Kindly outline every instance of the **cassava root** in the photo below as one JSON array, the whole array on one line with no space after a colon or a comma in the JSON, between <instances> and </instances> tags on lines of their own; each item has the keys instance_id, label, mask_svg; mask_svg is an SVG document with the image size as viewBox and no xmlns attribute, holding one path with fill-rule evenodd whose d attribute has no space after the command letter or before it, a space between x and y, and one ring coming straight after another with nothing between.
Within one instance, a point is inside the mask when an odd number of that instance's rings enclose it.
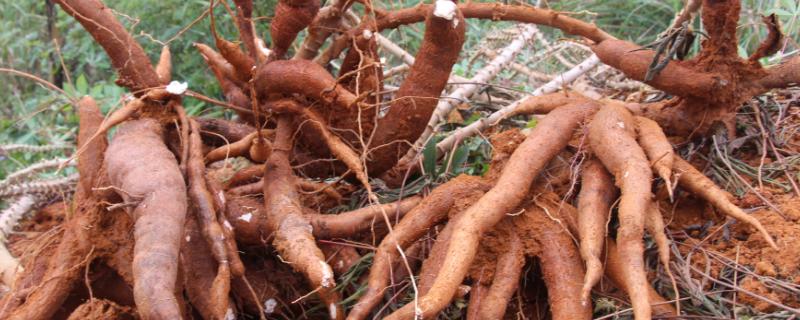
<instances>
[{"instance_id":1,"label":"cassava root","mask_svg":"<svg viewBox=\"0 0 800 320\"><path fill-rule=\"evenodd\" d=\"M321 10L319 0L279 0L270 21L270 51L257 36L252 0L236 0L233 12L239 40L222 39L212 19L211 35L215 48L195 43L226 100L215 102L236 111L233 121L189 116L182 106L182 94L171 93L163 87L173 79L170 48L164 45L155 68L140 45L101 1L58 0L62 8L81 23L108 54L122 84L133 94L121 108L104 118L88 96L75 103L80 116L77 190L60 229L36 236L42 248L3 271L4 282L15 286L3 298L0 316L15 319L46 319L58 316L62 306L73 319L95 313L105 316L133 313L144 319L260 317L321 317L353 320L380 317L390 319L435 318L455 300L469 295L468 319L503 319L522 285L527 262L538 259L552 319L591 319L593 292L605 276L630 298L635 319L684 316L648 284L644 245L645 230L653 238L664 270L671 275L670 231L659 208L668 200L652 196L663 185L672 201L683 194L674 192L678 187L754 228L772 249L781 245L758 220L733 204L732 196L679 156L671 143L707 135L716 122L731 129L736 107L756 94L797 83L797 57L775 68L762 68L757 59L772 53L781 34L778 23L766 21L771 34L748 61L739 57L732 42L741 4L733 0L703 2L703 24L709 35L696 58L668 63L650 79L655 52L615 37L568 14L528 6L493 3L458 3L447 0L394 10L377 9L369 2L333 1ZM493 19L546 25L583 38L594 54L524 98L455 131L434 145L439 157L470 136L512 118L537 114L538 123L525 134L493 145L492 164L485 176L430 176L417 180L418 152L455 104L441 98L463 51L468 19ZM602 62L673 96L670 100L640 105L588 97L568 90L555 92ZM385 91L380 31L424 21L424 37L405 76L397 91ZM472 79L483 83L501 71L535 30L530 25L504 53ZM580 177L567 193L551 181L566 156L586 160L565 181ZM129 300L113 298L100 289L114 279ZM466 100L480 86L471 83L454 89L452 97ZM349 8L362 5L367 14L359 19ZM309 30L301 47L294 41L303 30ZM333 60L340 68L336 77L328 70ZM687 8L681 19L689 19L695 9ZM109 145L105 136L119 126ZM316 54L332 35L324 53ZM409 302L393 309L397 301Z\"/></svg>"}]
</instances>

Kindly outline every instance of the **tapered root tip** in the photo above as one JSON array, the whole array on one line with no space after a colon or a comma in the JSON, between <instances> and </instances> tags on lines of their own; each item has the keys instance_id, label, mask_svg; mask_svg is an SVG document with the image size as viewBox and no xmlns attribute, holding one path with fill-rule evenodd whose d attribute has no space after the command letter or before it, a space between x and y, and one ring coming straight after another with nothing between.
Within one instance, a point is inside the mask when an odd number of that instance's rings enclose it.
<instances>
[{"instance_id":1,"label":"tapered root tip","mask_svg":"<svg viewBox=\"0 0 800 320\"><path fill-rule=\"evenodd\" d=\"M580 302L582 306L588 306L591 292L591 287L587 287L585 283L584 286L581 290Z\"/></svg>"},{"instance_id":2,"label":"tapered root tip","mask_svg":"<svg viewBox=\"0 0 800 320\"><path fill-rule=\"evenodd\" d=\"M758 223L756 227L762 234L771 247L776 250L780 250L778 246L772 237L763 226L759 223Z\"/></svg>"},{"instance_id":3,"label":"tapered root tip","mask_svg":"<svg viewBox=\"0 0 800 320\"><path fill-rule=\"evenodd\" d=\"M591 293L592 288L598 283L602 275L603 269L602 263L600 261L596 256L592 256L592 258L586 261L586 271L583 285L581 290L580 299L582 305L585 306L590 303Z\"/></svg>"},{"instance_id":4,"label":"tapered root tip","mask_svg":"<svg viewBox=\"0 0 800 320\"><path fill-rule=\"evenodd\" d=\"M668 195L670 200L670 203L674 203L674 186L675 184L668 178L670 177L666 177L665 179L664 177L665 186L667 190Z\"/></svg>"},{"instance_id":5,"label":"tapered root tip","mask_svg":"<svg viewBox=\"0 0 800 320\"><path fill-rule=\"evenodd\" d=\"M762 235L771 247L776 250L780 250L773 238L759 220L754 217L750 216L746 216L745 222L756 228Z\"/></svg>"}]
</instances>

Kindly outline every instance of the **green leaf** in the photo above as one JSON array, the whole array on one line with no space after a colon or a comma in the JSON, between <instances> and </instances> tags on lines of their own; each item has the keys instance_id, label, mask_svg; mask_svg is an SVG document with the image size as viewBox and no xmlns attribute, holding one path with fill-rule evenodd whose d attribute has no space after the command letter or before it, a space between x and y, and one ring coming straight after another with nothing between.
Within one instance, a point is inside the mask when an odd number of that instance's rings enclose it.
<instances>
[{"instance_id":1,"label":"green leaf","mask_svg":"<svg viewBox=\"0 0 800 320\"><path fill-rule=\"evenodd\" d=\"M527 122L525 127L528 128L535 128L538 123L538 119L536 118L532 118L531 120Z\"/></svg>"},{"instance_id":2,"label":"green leaf","mask_svg":"<svg viewBox=\"0 0 800 320\"><path fill-rule=\"evenodd\" d=\"M764 14L766 15L775 14L778 16L783 17L792 17L793 15L792 13L786 10L779 8L773 8L766 10Z\"/></svg>"},{"instance_id":3,"label":"green leaf","mask_svg":"<svg viewBox=\"0 0 800 320\"><path fill-rule=\"evenodd\" d=\"M81 74L77 77L75 85L77 93L84 95L88 93L89 86L84 74Z\"/></svg>"},{"instance_id":4,"label":"green leaf","mask_svg":"<svg viewBox=\"0 0 800 320\"><path fill-rule=\"evenodd\" d=\"M432 176L436 176L436 160L437 151L436 144L439 139L435 138L430 139L426 145L423 151L424 160L423 161L423 168L426 173Z\"/></svg>"},{"instance_id":5,"label":"green leaf","mask_svg":"<svg viewBox=\"0 0 800 320\"><path fill-rule=\"evenodd\" d=\"M472 113L469 118L465 120L463 124L466 125L468 125L482 118L482 116L480 113L476 112L474 113Z\"/></svg>"},{"instance_id":6,"label":"green leaf","mask_svg":"<svg viewBox=\"0 0 800 320\"><path fill-rule=\"evenodd\" d=\"M451 171L456 175L461 173L465 171L464 165L468 159L469 153L469 146L463 145L457 148L452 156L451 167Z\"/></svg>"},{"instance_id":7,"label":"green leaf","mask_svg":"<svg viewBox=\"0 0 800 320\"><path fill-rule=\"evenodd\" d=\"M77 91L76 90L72 85L72 84L65 82L63 85L63 89L66 93L67 95L72 96L76 96Z\"/></svg>"}]
</instances>

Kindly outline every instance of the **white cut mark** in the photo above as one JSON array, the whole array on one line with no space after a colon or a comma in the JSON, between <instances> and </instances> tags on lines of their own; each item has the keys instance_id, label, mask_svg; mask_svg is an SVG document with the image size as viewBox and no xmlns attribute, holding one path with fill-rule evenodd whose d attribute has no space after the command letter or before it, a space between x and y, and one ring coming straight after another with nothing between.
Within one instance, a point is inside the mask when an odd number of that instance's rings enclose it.
<instances>
[{"instance_id":1,"label":"white cut mark","mask_svg":"<svg viewBox=\"0 0 800 320\"><path fill-rule=\"evenodd\" d=\"M321 285L324 287L331 287L335 285L334 280L334 276L330 266L326 263L323 261L319 261L320 266L322 270L322 276Z\"/></svg>"},{"instance_id":2,"label":"white cut mark","mask_svg":"<svg viewBox=\"0 0 800 320\"><path fill-rule=\"evenodd\" d=\"M467 293L471 292L472 287L467 285L461 285L457 288L463 293L463 295L469 294Z\"/></svg>"},{"instance_id":3,"label":"white cut mark","mask_svg":"<svg viewBox=\"0 0 800 320\"><path fill-rule=\"evenodd\" d=\"M259 38L257 38L257 43L258 47L262 54L266 55L264 56L268 56L271 54L271 50L267 49L263 40Z\"/></svg>"},{"instance_id":4,"label":"white cut mark","mask_svg":"<svg viewBox=\"0 0 800 320\"><path fill-rule=\"evenodd\" d=\"M331 320L332 319L336 319L337 317L337 310L336 305L332 303L332 304L329 305L329 311Z\"/></svg>"},{"instance_id":5,"label":"white cut mark","mask_svg":"<svg viewBox=\"0 0 800 320\"><path fill-rule=\"evenodd\" d=\"M187 235L185 238L186 242L190 242L191 240L191 236Z\"/></svg>"},{"instance_id":6,"label":"white cut mark","mask_svg":"<svg viewBox=\"0 0 800 320\"><path fill-rule=\"evenodd\" d=\"M458 26L459 22L460 21L456 18L454 18L453 21L453 26L454 28Z\"/></svg>"},{"instance_id":7,"label":"white cut mark","mask_svg":"<svg viewBox=\"0 0 800 320\"><path fill-rule=\"evenodd\" d=\"M362 33L363 37L368 40L372 38L373 34L371 30L365 29Z\"/></svg>"},{"instance_id":8,"label":"white cut mark","mask_svg":"<svg viewBox=\"0 0 800 320\"><path fill-rule=\"evenodd\" d=\"M457 5L453 1L447 0L437 0L435 4L433 15L438 17L443 18L447 20L453 20L456 15Z\"/></svg>"},{"instance_id":9,"label":"white cut mark","mask_svg":"<svg viewBox=\"0 0 800 320\"><path fill-rule=\"evenodd\" d=\"M232 309L230 308L228 308L225 315L225 320L235 320L236 318L234 314Z\"/></svg>"},{"instance_id":10,"label":"white cut mark","mask_svg":"<svg viewBox=\"0 0 800 320\"><path fill-rule=\"evenodd\" d=\"M233 228L229 222L230 221L225 220L223 224L224 224L224 226L230 230L233 230Z\"/></svg>"},{"instance_id":11,"label":"white cut mark","mask_svg":"<svg viewBox=\"0 0 800 320\"><path fill-rule=\"evenodd\" d=\"M627 178L629 174L628 170L627 172L626 170L623 175L624 178Z\"/></svg>"},{"instance_id":12,"label":"white cut mark","mask_svg":"<svg viewBox=\"0 0 800 320\"><path fill-rule=\"evenodd\" d=\"M219 191L217 195L220 202L220 205L223 207L225 207L226 203L226 199L223 191Z\"/></svg>"},{"instance_id":13,"label":"white cut mark","mask_svg":"<svg viewBox=\"0 0 800 320\"><path fill-rule=\"evenodd\" d=\"M337 263L337 268L341 268L339 269L343 268L344 264L345 263L341 260L340 259Z\"/></svg>"},{"instance_id":14,"label":"white cut mark","mask_svg":"<svg viewBox=\"0 0 800 320\"><path fill-rule=\"evenodd\" d=\"M277 301L273 298L270 298L264 302L264 313L266 314L270 314L274 313L275 309L277 305Z\"/></svg>"},{"instance_id":15,"label":"white cut mark","mask_svg":"<svg viewBox=\"0 0 800 320\"><path fill-rule=\"evenodd\" d=\"M619 122L618 121L617 126L623 129L625 129L625 126L624 122Z\"/></svg>"},{"instance_id":16,"label":"white cut mark","mask_svg":"<svg viewBox=\"0 0 800 320\"><path fill-rule=\"evenodd\" d=\"M250 222L252 218L252 213L248 213L239 217L238 219L246 222Z\"/></svg>"},{"instance_id":17,"label":"white cut mark","mask_svg":"<svg viewBox=\"0 0 800 320\"><path fill-rule=\"evenodd\" d=\"M166 86L166 91L172 94L177 95L181 95L185 93L188 88L188 83L186 82L172 81Z\"/></svg>"}]
</instances>

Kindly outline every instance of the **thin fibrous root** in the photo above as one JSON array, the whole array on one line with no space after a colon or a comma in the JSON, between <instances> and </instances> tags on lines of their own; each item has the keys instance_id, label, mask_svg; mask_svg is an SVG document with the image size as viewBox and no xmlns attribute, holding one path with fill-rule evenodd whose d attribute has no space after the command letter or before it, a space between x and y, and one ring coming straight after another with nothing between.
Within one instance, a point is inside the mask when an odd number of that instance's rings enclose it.
<instances>
[{"instance_id":1,"label":"thin fibrous root","mask_svg":"<svg viewBox=\"0 0 800 320\"><path fill-rule=\"evenodd\" d=\"M589 126L589 142L595 155L614 176L616 185L621 189L621 195L618 215L620 223L617 233L618 250L628 277L628 292L632 302L636 319L651 319L651 310L647 294L647 280L644 261L644 246L643 239L646 212L652 197L651 188L652 171L642 148L637 144L634 119L628 110L615 104L606 104L597 113Z\"/></svg>"},{"instance_id":2,"label":"thin fibrous root","mask_svg":"<svg viewBox=\"0 0 800 320\"><path fill-rule=\"evenodd\" d=\"M344 319L344 312L341 306L339 294L335 290L335 279L331 267L326 263L324 255L316 245L314 237L312 233L313 229L307 218L303 216L302 208L296 188L295 179L289 161L289 155L292 149L292 138L295 128L290 119L283 116L278 118L278 124L273 152L265 165L264 188L264 199L267 223L274 232L273 244L284 261L290 263L293 269L303 273L311 285L316 291L327 308L331 319Z\"/></svg>"},{"instance_id":3,"label":"thin fibrous root","mask_svg":"<svg viewBox=\"0 0 800 320\"><path fill-rule=\"evenodd\" d=\"M392 220L400 219L419 204L421 200L419 197L411 197L391 203L370 206L346 212L335 214L321 214L309 209L304 209L304 216L309 222L313 230L313 236L320 239L347 238L362 232L368 231L384 212L392 214L388 217ZM243 244L255 245L262 244L274 231L263 219L265 215L264 210L255 199L248 197L231 197L226 203L226 216L235 231L235 235L238 241Z\"/></svg>"},{"instance_id":4,"label":"thin fibrous root","mask_svg":"<svg viewBox=\"0 0 800 320\"><path fill-rule=\"evenodd\" d=\"M380 301L390 280L390 268L400 255L397 248L406 248L425 234L429 228L445 219L455 200L462 198L475 190L485 190L489 187L480 178L464 175L460 175L438 187L403 218L381 242L376 251L370 272L366 291L347 316L349 320L365 319Z\"/></svg>"},{"instance_id":5,"label":"thin fibrous root","mask_svg":"<svg viewBox=\"0 0 800 320\"><path fill-rule=\"evenodd\" d=\"M567 145L574 131L585 118L597 110L598 104L589 102L558 108L545 117L530 133L526 139L512 154L495 186L463 213L464 218L459 218L451 240L455 245L448 248L448 253L442 264L441 270L430 291L416 302L408 304L391 315L386 319L403 319L418 315L425 317L431 317L447 306L467 272L477 252L480 237L508 213L513 212L527 195L533 181L549 161ZM415 304L419 309L415 311Z\"/></svg>"},{"instance_id":6,"label":"thin fibrous root","mask_svg":"<svg viewBox=\"0 0 800 320\"><path fill-rule=\"evenodd\" d=\"M187 169L187 173L189 184L189 195L192 202L198 225L214 259L217 263L216 277L209 289L212 300L211 308L216 318L224 318L229 307L227 303L230 290L230 267L225 239L222 227L218 220L213 196L209 191L205 179L205 166L202 153L202 141L199 130L199 125L194 121L190 121L191 131L189 139L189 159Z\"/></svg>"},{"instance_id":7,"label":"thin fibrous root","mask_svg":"<svg viewBox=\"0 0 800 320\"><path fill-rule=\"evenodd\" d=\"M766 229L756 218L746 213L730 201L731 195L717 186L713 181L696 169L690 164L678 156L674 156L674 169L678 177L678 183L682 187L705 200L728 216L735 219L743 221L757 229L773 249L778 250L778 246Z\"/></svg>"},{"instance_id":8,"label":"thin fibrous root","mask_svg":"<svg viewBox=\"0 0 800 320\"><path fill-rule=\"evenodd\" d=\"M672 173L674 153L673 148L659 125L654 121L644 117L637 116L635 119L638 136L638 142L643 149L656 173L664 180L670 199L673 199Z\"/></svg>"},{"instance_id":9,"label":"thin fibrous root","mask_svg":"<svg viewBox=\"0 0 800 320\"><path fill-rule=\"evenodd\" d=\"M300 116L301 122L301 128L308 126L316 136L324 141L331 153L339 160L346 165L349 170L355 174L357 180L364 186L368 193L371 192L371 187L369 182L369 178L363 164L362 160L356 152L352 149L339 137L331 132L327 127L323 119L311 110L306 108L302 108L298 103L293 100L282 100L273 103L275 110L286 110L294 113Z\"/></svg>"}]
</instances>

